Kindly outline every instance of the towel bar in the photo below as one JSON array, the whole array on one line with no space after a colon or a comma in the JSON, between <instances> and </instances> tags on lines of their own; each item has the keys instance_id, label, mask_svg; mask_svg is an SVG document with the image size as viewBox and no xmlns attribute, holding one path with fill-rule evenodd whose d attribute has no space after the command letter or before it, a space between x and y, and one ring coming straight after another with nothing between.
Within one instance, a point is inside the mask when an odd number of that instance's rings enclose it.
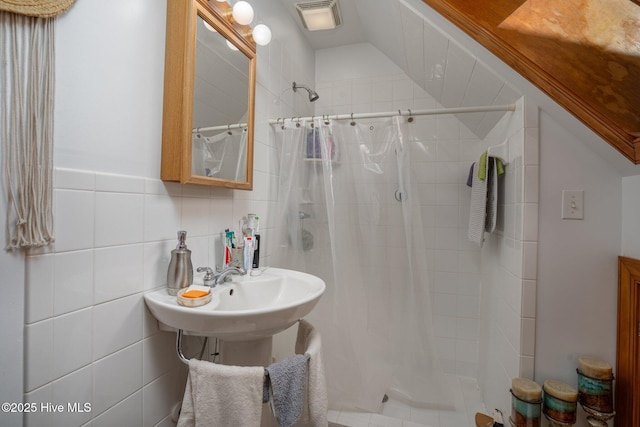
<instances>
[{"instance_id":1,"label":"towel bar","mask_svg":"<svg viewBox=\"0 0 640 427\"><path fill-rule=\"evenodd\" d=\"M189 360L184 355L182 349L182 342L183 330L178 328L176 339L176 351L179 359L183 364L189 365ZM208 337L205 337L200 354L199 359L202 359L206 346L208 342Z\"/></svg>"}]
</instances>

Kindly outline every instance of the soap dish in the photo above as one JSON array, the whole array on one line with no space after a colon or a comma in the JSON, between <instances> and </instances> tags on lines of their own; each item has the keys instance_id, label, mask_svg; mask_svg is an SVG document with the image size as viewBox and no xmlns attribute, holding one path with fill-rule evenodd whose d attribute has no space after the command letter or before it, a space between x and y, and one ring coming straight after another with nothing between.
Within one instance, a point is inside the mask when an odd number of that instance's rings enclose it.
<instances>
[{"instance_id":1,"label":"soap dish","mask_svg":"<svg viewBox=\"0 0 640 427\"><path fill-rule=\"evenodd\" d=\"M212 298L212 293L210 292L206 295L201 297L195 298L186 298L181 295L189 288L184 288L179 291L177 295L177 300L180 305L188 307L198 307L206 304L210 302Z\"/></svg>"}]
</instances>

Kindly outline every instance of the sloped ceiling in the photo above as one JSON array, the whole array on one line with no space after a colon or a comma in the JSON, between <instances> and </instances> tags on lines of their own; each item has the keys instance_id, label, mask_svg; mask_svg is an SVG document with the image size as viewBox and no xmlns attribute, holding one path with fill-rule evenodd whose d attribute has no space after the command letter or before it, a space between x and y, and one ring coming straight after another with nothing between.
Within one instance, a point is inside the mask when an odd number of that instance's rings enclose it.
<instances>
[{"instance_id":1,"label":"sloped ceiling","mask_svg":"<svg viewBox=\"0 0 640 427\"><path fill-rule=\"evenodd\" d=\"M315 50L365 42L372 44L403 70L407 75L445 107L481 106L511 104L521 96L518 91L510 87L485 65L448 36L437 29L416 10L403 0L339 0L344 24L335 30L308 32L299 24L309 43ZM480 138L484 138L502 116L503 112L459 114L458 118ZM294 4L303 0L281 0L295 21L300 22Z\"/></svg>"}]
</instances>

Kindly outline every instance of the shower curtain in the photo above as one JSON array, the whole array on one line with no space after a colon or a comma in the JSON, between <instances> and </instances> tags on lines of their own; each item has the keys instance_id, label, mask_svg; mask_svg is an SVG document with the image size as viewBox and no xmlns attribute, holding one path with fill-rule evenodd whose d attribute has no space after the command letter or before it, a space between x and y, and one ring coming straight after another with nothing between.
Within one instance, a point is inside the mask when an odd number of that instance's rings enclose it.
<instances>
[{"instance_id":1,"label":"shower curtain","mask_svg":"<svg viewBox=\"0 0 640 427\"><path fill-rule=\"evenodd\" d=\"M355 122L320 119L312 121L294 121L276 125L276 143L279 154L279 246L276 256L278 265L311 273L320 277L327 283L327 290L317 306L308 317L318 328L322 336L327 385L331 404L377 411L385 394L394 394L413 402L436 405L448 401L449 392L438 367L433 331L429 285L428 251L423 228L420 197L412 163L426 148L411 132L411 126L402 117Z\"/></svg>"},{"instance_id":2,"label":"shower curtain","mask_svg":"<svg viewBox=\"0 0 640 427\"><path fill-rule=\"evenodd\" d=\"M210 136L205 136L200 133L193 134L192 139L192 170L193 174L217 178L229 179L237 181L242 181L246 180L246 162L247 128L226 131Z\"/></svg>"}]
</instances>

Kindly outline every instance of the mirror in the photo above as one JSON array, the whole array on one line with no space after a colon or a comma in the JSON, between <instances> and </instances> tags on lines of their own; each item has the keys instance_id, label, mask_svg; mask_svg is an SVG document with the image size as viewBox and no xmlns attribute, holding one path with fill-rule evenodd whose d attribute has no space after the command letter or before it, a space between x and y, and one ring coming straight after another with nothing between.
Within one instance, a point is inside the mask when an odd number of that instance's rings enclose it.
<instances>
[{"instance_id":1,"label":"mirror","mask_svg":"<svg viewBox=\"0 0 640 427\"><path fill-rule=\"evenodd\" d=\"M225 18L225 14L230 8L227 3L202 0L167 0L167 34L165 60L165 80L161 174L162 180L248 190L252 190L253 162L253 143L255 80L255 44L244 36L250 33L250 27L231 23Z\"/></svg>"}]
</instances>

